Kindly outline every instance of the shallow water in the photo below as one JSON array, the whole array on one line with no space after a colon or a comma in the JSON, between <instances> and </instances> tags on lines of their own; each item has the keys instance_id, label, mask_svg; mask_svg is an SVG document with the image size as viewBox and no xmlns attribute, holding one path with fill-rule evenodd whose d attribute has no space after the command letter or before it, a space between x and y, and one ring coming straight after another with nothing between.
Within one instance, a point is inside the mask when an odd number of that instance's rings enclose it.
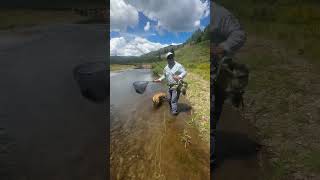
<instances>
[{"instance_id":1,"label":"shallow water","mask_svg":"<svg viewBox=\"0 0 320 180\"><path fill-rule=\"evenodd\" d=\"M153 80L151 70L139 69L134 69L110 74L111 78L110 94L111 110L111 149L110 153L111 171L111 179L182 179L186 180L191 179L209 179L210 175L209 154L209 146L201 140L197 131L185 122L191 117L191 108L182 96L179 102L179 108L181 112L177 117L170 115L167 102L157 109L153 109L151 98L154 93L159 91L166 92L165 86L159 84L151 83L148 85L145 93L141 95L136 93L132 85L133 81ZM190 135L191 144L185 143L182 139Z\"/></svg>"}]
</instances>

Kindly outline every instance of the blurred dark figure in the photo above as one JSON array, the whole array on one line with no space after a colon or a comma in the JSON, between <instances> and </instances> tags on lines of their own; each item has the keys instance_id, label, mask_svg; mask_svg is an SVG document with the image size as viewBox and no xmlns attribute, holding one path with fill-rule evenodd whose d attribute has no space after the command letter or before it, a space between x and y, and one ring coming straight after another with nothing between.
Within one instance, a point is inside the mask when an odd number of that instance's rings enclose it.
<instances>
[{"instance_id":1,"label":"blurred dark figure","mask_svg":"<svg viewBox=\"0 0 320 180\"><path fill-rule=\"evenodd\" d=\"M223 105L226 98L225 90L221 86L221 81L217 81L217 71L219 64L222 59L231 59L234 54L243 46L246 40L246 35L239 22L228 10L212 1L211 3L211 25L210 29L211 33L211 68L210 72L211 76L211 88L210 92L211 96L210 129L210 147L211 153L210 158L211 164L211 168L215 169L216 165L215 149L216 135L216 126L219 120L222 110Z\"/></svg>"}]
</instances>

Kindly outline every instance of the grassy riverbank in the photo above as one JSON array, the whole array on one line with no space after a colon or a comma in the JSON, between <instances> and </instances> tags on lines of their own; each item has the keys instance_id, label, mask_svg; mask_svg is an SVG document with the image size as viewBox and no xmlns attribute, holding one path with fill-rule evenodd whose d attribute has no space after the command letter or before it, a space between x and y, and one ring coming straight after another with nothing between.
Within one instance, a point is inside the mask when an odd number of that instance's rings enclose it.
<instances>
[{"instance_id":1,"label":"grassy riverbank","mask_svg":"<svg viewBox=\"0 0 320 180\"><path fill-rule=\"evenodd\" d=\"M197 44L191 45L187 45L175 51L175 55L176 61L180 63L185 67L188 72L186 79L185 79L189 84L187 92L186 99L190 102L193 109L192 112L192 116L188 122L198 128L201 135L203 139L209 143L210 123L210 76L209 51L210 53L209 45L209 41L204 41ZM166 64L166 60L164 59L159 63L153 65L153 72L157 75L162 74L163 69Z\"/></svg>"},{"instance_id":2,"label":"grassy riverbank","mask_svg":"<svg viewBox=\"0 0 320 180\"><path fill-rule=\"evenodd\" d=\"M320 133L318 130L320 127L320 83L319 62L320 55L319 51L320 43L316 39L320 36L319 25L319 3L312 1L294 1L289 0L285 2L277 1L258 1L246 0L238 5L229 0L221 0L222 4L236 14L243 24L248 34L248 42L238 55L239 61L249 65L251 72L248 90L245 95L246 106L245 116L256 128L258 132L258 138L265 149L272 168L272 179L278 180L295 179L309 179L311 180L320 178L320 144L319 139Z\"/></svg>"},{"instance_id":3,"label":"grassy riverbank","mask_svg":"<svg viewBox=\"0 0 320 180\"><path fill-rule=\"evenodd\" d=\"M274 179L289 179L301 176L310 178L310 175L320 173L320 150L318 138L320 134L316 129L320 128L319 118L320 103L319 99L320 85L319 81L320 77L319 68L313 63L305 57L297 54L296 49L291 49L279 42L266 40L262 37L259 38L251 36L245 48L239 55L239 61L249 65L251 72L248 90L245 95L246 107L245 117L257 128L260 141L267 150L274 173ZM266 48L270 45L276 49Z\"/></svg>"}]
</instances>

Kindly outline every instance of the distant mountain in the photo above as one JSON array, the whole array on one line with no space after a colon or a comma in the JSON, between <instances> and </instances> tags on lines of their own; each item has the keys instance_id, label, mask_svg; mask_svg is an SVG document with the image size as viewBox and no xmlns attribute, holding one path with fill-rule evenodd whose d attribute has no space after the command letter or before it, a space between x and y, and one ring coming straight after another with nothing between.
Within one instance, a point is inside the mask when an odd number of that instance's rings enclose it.
<instances>
[{"instance_id":1,"label":"distant mountain","mask_svg":"<svg viewBox=\"0 0 320 180\"><path fill-rule=\"evenodd\" d=\"M175 51L176 50L184 46L184 44L180 44L182 45L170 45L166 47L159 49L160 50L150 52L143 55L141 56L144 57L151 57L149 56L156 57L160 57L165 54L169 52Z\"/></svg>"},{"instance_id":2,"label":"distant mountain","mask_svg":"<svg viewBox=\"0 0 320 180\"><path fill-rule=\"evenodd\" d=\"M153 58L155 57L149 56L110 56L110 64L132 64L147 63L151 63L158 59Z\"/></svg>"}]
</instances>

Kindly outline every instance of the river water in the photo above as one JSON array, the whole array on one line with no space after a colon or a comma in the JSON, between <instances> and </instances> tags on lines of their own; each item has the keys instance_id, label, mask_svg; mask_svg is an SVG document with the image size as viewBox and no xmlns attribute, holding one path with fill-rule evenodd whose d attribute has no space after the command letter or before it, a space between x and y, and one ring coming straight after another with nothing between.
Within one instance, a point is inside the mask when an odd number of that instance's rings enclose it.
<instances>
[{"instance_id":1,"label":"river water","mask_svg":"<svg viewBox=\"0 0 320 180\"><path fill-rule=\"evenodd\" d=\"M159 109L153 109L151 98L155 92L166 92L166 87L160 84L149 83L144 94L137 94L131 84L136 81L153 80L151 70L141 69L135 69L119 72L113 72L109 75L111 79L110 83L111 121L111 144L110 154L111 172L111 179L145 179L150 180L154 179L193 180L202 180L209 179L210 175L209 152L209 147L208 143L204 143L195 129L186 122L191 116L192 107L190 107L188 102L182 96L178 105L181 112L178 116L173 116L169 113L168 104L164 103ZM185 143L185 139L189 139L191 143Z\"/></svg>"}]
</instances>

